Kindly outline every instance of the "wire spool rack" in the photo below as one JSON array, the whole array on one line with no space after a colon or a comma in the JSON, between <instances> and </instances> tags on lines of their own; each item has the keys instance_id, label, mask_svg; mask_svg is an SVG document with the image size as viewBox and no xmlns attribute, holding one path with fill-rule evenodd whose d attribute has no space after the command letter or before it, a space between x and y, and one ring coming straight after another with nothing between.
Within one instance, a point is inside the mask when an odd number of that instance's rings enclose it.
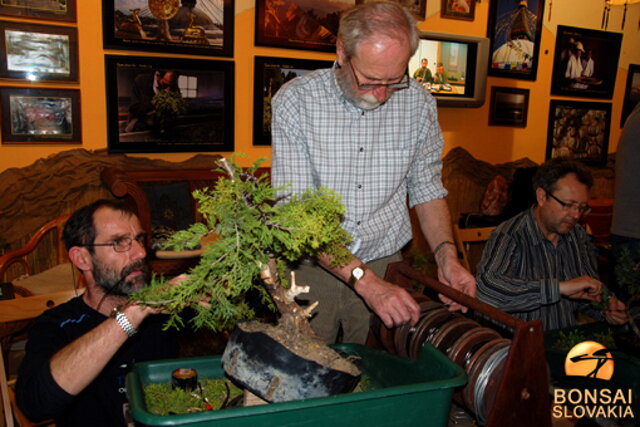
<instances>
[{"instance_id":1,"label":"wire spool rack","mask_svg":"<svg viewBox=\"0 0 640 427\"><path fill-rule=\"evenodd\" d=\"M551 425L549 388L544 347L542 325L541 321L525 322L476 299L472 298L433 279L410 267L406 261L389 265L385 279L402 286L412 289L416 281L425 286L456 301L465 306L514 331L512 339L502 337L496 330L482 325L459 312L451 312L441 303L431 300L424 295L413 295L421 309L419 321L413 327L406 325L388 330L381 322L374 327L380 345L390 352L416 360L423 345L428 342L467 371L468 384L453 397L474 414L479 424L489 426L513 425L538 427Z\"/></svg>"}]
</instances>

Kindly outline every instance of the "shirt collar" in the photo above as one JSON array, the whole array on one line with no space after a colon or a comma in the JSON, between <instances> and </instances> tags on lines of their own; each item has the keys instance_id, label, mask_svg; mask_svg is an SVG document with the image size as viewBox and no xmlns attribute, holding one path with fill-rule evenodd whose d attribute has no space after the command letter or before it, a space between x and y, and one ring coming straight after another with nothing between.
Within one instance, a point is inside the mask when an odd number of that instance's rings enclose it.
<instances>
[{"instance_id":1,"label":"shirt collar","mask_svg":"<svg viewBox=\"0 0 640 427\"><path fill-rule=\"evenodd\" d=\"M540 228L535 220L534 211L536 204L528 210L526 217L527 218L526 222L527 232L529 236L530 240L533 245L537 245L542 244L546 241L552 243L545 237ZM558 245L562 244L568 237L570 233L565 234L558 234Z\"/></svg>"},{"instance_id":2,"label":"shirt collar","mask_svg":"<svg viewBox=\"0 0 640 427\"><path fill-rule=\"evenodd\" d=\"M357 113L358 115L362 114L366 111L356 106L346 97L344 92L337 79L337 70L342 67L337 60L333 63L332 72L332 77L330 80L330 85L333 93L338 94L339 99L348 111Z\"/></svg>"}]
</instances>

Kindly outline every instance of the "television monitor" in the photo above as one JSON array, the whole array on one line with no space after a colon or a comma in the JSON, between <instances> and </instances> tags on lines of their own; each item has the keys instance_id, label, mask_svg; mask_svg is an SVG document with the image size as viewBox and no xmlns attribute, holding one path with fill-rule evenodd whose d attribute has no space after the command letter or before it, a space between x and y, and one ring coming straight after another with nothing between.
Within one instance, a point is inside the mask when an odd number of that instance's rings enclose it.
<instances>
[{"instance_id":1,"label":"television monitor","mask_svg":"<svg viewBox=\"0 0 640 427\"><path fill-rule=\"evenodd\" d=\"M430 32L421 32L419 44L415 53L411 58L408 65L409 76L415 78L421 82L425 90L429 91L436 99L438 107L479 107L484 105L489 53L489 38ZM422 68L422 62L426 58L428 71Z\"/></svg>"}]
</instances>

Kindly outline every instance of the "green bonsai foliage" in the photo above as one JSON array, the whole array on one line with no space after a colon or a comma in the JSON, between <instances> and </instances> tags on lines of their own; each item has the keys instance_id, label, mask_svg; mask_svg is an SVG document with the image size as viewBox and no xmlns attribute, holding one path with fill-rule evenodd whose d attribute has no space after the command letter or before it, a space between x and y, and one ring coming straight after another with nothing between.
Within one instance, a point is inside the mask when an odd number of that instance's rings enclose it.
<instances>
[{"instance_id":1,"label":"green bonsai foliage","mask_svg":"<svg viewBox=\"0 0 640 427\"><path fill-rule=\"evenodd\" d=\"M164 129L169 125L180 115L186 113L187 109L187 104L179 91L167 90L160 90L153 97L156 121L160 129Z\"/></svg>"},{"instance_id":2,"label":"green bonsai foliage","mask_svg":"<svg viewBox=\"0 0 640 427\"><path fill-rule=\"evenodd\" d=\"M630 296L640 297L640 259L634 259L630 251L625 246L622 250L615 266L615 274L617 282L622 286L626 287Z\"/></svg>"},{"instance_id":3,"label":"green bonsai foliage","mask_svg":"<svg viewBox=\"0 0 640 427\"><path fill-rule=\"evenodd\" d=\"M293 196L285 203L279 203L276 194L280 189L272 188L264 176L256 177L255 173L263 159L259 160L245 172L232 160L222 159L219 164L228 177L219 179L213 188L206 188L193 192L206 223L193 224L189 229L175 233L167 243L167 247L181 250L197 246L203 236L214 233L219 237L211 244L206 246L199 262L188 274L188 279L179 285L171 286L163 278L154 278L152 285L133 295L134 300L163 306L171 316L167 326L183 326L180 311L187 305L195 310L194 323L196 327L206 327L215 331L228 328L240 320L252 318L254 314L243 298L250 289L257 288L268 301L275 291L288 283L284 279L286 262L324 254L332 255L334 265L342 265L349 261L351 255L345 247L352 239L340 225L344 208L337 193L325 188L310 190L299 196ZM267 266L275 266L270 270L276 286L266 288L257 279ZM281 302L284 298L275 298L279 310L288 309Z\"/></svg>"}]
</instances>

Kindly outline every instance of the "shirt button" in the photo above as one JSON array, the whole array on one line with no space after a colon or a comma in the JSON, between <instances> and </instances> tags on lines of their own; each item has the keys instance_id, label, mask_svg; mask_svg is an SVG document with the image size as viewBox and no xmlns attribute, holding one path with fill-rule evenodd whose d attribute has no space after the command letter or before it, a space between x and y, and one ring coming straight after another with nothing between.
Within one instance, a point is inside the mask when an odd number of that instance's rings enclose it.
<instances>
[{"instance_id":1,"label":"shirt button","mask_svg":"<svg viewBox=\"0 0 640 427\"><path fill-rule=\"evenodd\" d=\"M360 185L359 183L357 186L358 189L361 189L362 187L361 183Z\"/></svg>"},{"instance_id":2,"label":"shirt button","mask_svg":"<svg viewBox=\"0 0 640 427\"><path fill-rule=\"evenodd\" d=\"M362 148L361 146L359 149L359 152L363 152L364 150L363 146Z\"/></svg>"},{"instance_id":3,"label":"shirt button","mask_svg":"<svg viewBox=\"0 0 640 427\"><path fill-rule=\"evenodd\" d=\"M357 221L356 224L359 226L361 223L361 221Z\"/></svg>"}]
</instances>

